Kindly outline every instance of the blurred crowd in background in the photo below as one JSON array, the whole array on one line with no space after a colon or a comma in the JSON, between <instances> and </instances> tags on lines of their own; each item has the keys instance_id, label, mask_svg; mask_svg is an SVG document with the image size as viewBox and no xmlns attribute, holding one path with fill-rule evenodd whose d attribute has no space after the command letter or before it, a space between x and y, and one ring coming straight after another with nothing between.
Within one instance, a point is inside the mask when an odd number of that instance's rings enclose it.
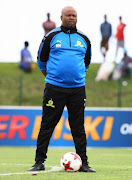
<instances>
[{"instance_id":1,"label":"blurred crowd in background","mask_svg":"<svg viewBox=\"0 0 132 180\"><path fill-rule=\"evenodd\" d=\"M112 79L115 80L117 80L122 77L129 75L132 77L132 59L127 51L125 44L124 30L125 30L126 25L123 21L122 18L123 20L122 16L119 16L119 23L116 28L116 33L114 36L112 33L112 24L107 20L107 16L105 13L104 18L104 22L100 24L100 30L101 38L100 47L100 51L102 55L103 59L103 61L98 70L97 73L95 80L97 81L104 80L104 81ZM27 41L24 42L24 47L21 51L21 58L19 66L22 70L29 73L30 71L31 73L34 67L35 69L35 65L33 62L32 56L29 50L28 51L29 42ZM42 27L44 31L44 36L49 33L52 29L56 28L56 24L55 22L51 20L51 19L49 11L46 15L47 15L47 20L42 23ZM109 43L110 38L112 38L113 36L116 40L115 53L115 57L113 60L113 62L109 62L107 59L107 53L110 48ZM122 59L119 60L121 61L117 63L116 61L118 54L118 50L121 49L122 49Z\"/></svg>"}]
</instances>

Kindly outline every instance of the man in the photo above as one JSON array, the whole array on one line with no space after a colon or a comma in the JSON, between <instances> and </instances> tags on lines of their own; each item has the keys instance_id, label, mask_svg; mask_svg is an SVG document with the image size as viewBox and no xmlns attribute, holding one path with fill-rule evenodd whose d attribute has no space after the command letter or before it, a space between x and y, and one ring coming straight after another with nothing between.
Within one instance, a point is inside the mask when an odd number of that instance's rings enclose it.
<instances>
[{"instance_id":1,"label":"man","mask_svg":"<svg viewBox=\"0 0 132 180\"><path fill-rule=\"evenodd\" d=\"M106 54L109 48L108 44L109 38L110 38L112 33L112 29L111 24L107 22L107 15L104 15L104 23L101 24L100 29L102 38L101 42L100 47L101 52L104 58L104 60L105 62Z\"/></svg>"},{"instance_id":2,"label":"man","mask_svg":"<svg viewBox=\"0 0 132 180\"><path fill-rule=\"evenodd\" d=\"M85 71L87 71L90 63L91 55L91 45L89 39L82 33L76 29L77 17L76 10L72 7L68 7L63 8L61 18L62 26L53 30L42 40L38 53L38 58L37 62L45 78L46 86L44 91L43 104L43 113L40 131L38 136L37 143L37 147L35 161L37 162L28 170L32 171L39 170L44 170L45 168L43 163L47 157L46 155L48 148L49 141L52 135L54 129L56 125L59 121L61 117L65 105L67 106L69 123L74 142L75 143L76 153L81 157L82 161L82 166L80 171L87 172L96 172L95 170L88 166L86 151L86 137L84 127L84 106L86 98L85 93Z\"/></svg>"},{"instance_id":3,"label":"man","mask_svg":"<svg viewBox=\"0 0 132 180\"><path fill-rule=\"evenodd\" d=\"M128 75L129 73L131 77L132 75L132 59L130 56L129 57L126 49L123 49L124 54L122 60L121 58L121 62L117 65L113 74L113 79L114 79L116 80L119 79L120 77L124 77ZM118 72L119 76L118 75L117 79L115 79L115 77L115 76Z\"/></svg>"},{"instance_id":4,"label":"man","mask_svg":"<svg viewBox=\"0 0 132 180\"><path fill-rule=\"evenodd\" d=\"M49 33L52 29L56 28L56 26L55 22L51 21L50 18L50 13L47 13L47 21L43 22L43 24L42 25L45 32L45 35Z\"/></svg>"},{"instance_id":5,"label":"man","mask_svg":"<svg viewBox=\"0 0 132 180\"><path fill-rule=\"evenodd\" d=\"M124 29L126 25L126 23L125 25L122 21L122 16L119 17L119 22L120 22L118 26L117 27L116 37L117 41L117 45L116 49L115 58L117 57L118 50L120 47L124 49Z\"/></svg>"},{"instance_id":6,"label":"man","mask_svg":"<svg viewBox=\"0 0 132 180\"><path fill-rule=\"evenodd\" d=\"M21 50L21 59L19 67L24 71L27 72L31 72L32 70L32 57L30 51L28 49L29 44L28 41L25 41L24 44L25 45L24 49Z\"/></svg>"}]
</instances>

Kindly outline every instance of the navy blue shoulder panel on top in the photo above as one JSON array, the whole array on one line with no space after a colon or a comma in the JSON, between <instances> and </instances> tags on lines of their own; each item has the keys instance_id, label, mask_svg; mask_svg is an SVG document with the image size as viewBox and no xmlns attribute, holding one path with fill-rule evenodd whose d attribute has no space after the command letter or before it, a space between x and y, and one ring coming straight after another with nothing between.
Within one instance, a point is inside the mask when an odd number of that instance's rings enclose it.
<instances>
[{"instance_id":1,"label":"navy blue shoulder panel on top","mask_svg":"<svg viewBox=\"0 0 132 180\"><path fill-rule=\"evenodd\" d=\"M50 43L53 37L57 34L61 32L62 32L61 28L57 28L51 31L45 36L44 37L41 43L38 51L38 55L37 59L41 61L42 62L47 62L47 61L49 57L50 47Z\"/></svg>"}]
</instances>

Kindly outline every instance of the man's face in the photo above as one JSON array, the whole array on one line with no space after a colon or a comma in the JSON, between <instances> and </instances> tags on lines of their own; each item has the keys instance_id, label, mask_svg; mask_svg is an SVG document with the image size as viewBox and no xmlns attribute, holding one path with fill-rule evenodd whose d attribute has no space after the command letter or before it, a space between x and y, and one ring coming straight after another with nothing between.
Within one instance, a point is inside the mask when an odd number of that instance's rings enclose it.
<instances>
[{"instance_id":1,"label":"man's face","mask_svg":"<svg viewBox=\"0 0 132 180\"><path fill-rule=\"evenodd\" d=\"M68 27L73 27L73 29L76 25L77 21L77 15L76 11L72 8L71 7L67 7L67 8L63 10L61 17L62 23L63 26Z\"/></svg>"}]
</instances>

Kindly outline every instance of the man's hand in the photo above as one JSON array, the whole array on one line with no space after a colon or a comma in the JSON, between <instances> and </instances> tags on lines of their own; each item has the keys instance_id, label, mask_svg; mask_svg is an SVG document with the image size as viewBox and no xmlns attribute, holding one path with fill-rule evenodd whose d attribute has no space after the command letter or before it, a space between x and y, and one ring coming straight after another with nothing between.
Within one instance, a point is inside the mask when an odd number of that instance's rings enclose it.
<instances>
[{"instance_id":1,"label":"man's hand","mask_svg":"<svg viewBox=\"0 0 132 180\"><path fill-rule=\"evenodd\" d=\"M47 73L45 69L44 71L41 71L44 76L46 77Z\"/></svg>"}]
</instances>

